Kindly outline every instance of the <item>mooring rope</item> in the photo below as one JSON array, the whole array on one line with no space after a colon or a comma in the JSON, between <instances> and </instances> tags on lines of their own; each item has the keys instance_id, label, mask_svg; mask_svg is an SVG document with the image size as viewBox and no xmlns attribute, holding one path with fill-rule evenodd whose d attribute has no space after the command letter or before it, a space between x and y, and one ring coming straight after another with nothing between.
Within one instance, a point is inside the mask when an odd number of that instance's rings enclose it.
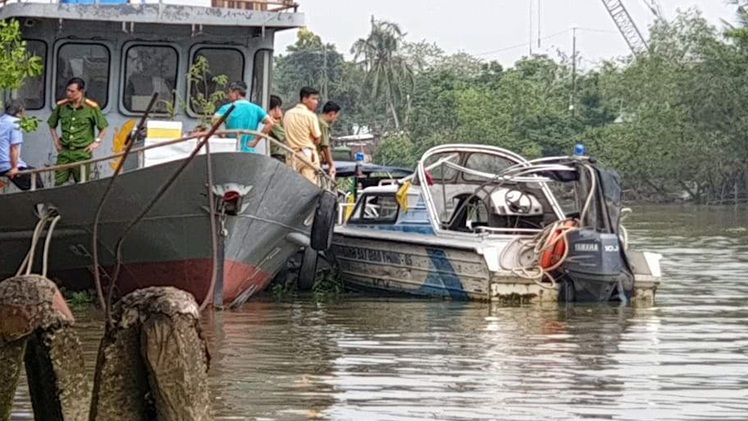
<instances>
[{"instance_id":1,"label":"mooring rope","mask_svg":"<svg viewBox=\"0 0 748 421\"><path fill-rule=\"evenodd\" d=\"M104 297L100 271L98 252L98 233L99 223L104 205L112 189L114 183L121 171L127 158L135 143L135 137L142 129L150 113L156 102L158 96L158 92L154 92L146 109L137 126L128 135L123 155L118 162L113 174L99 202L96 212L93 225L92 242L92 254L94 269L93 271L95 287L101 308L108 309L108 307ZM111 321L107 309L107 322Z\"/></svg>"},{"instance_id":2,"label":"mooring rope","mask_svg":"<svg viewBox=\"0 0 748 421\"><path fill-rule=\"evenodd\" d=\"M551 266L547 268L543 267L540 261L542 255L547 251L553 250L558 242L563 241L567 241L567 236L570 232L580 229L576 226L568 226L566 222L574 221L570 219L555 222L548 226L539 233L530 239L516 238L503 249L500 256L500 263L504 261L505 254L511 249L512 243L516 242L519 243L519 248L514 258L514 265L508 268L501 265L505 270L509 270L515 275L521 278L531 280L541 287L548 289L552 289L556 288L557 284L556 280L551 273L562 265L568 255L569 247L565 247L564 252L556 262ZM534 256L533 260L529 264L523 265L519 260L524 253L532 249ZM543 283L544 278L550 280L550 285ZM558 234L554 237L554 233Z\"/></svg>"},{"instance_id":3,"label":"mooring rope","mask_svg":"<svg viewBox=\"0 0 748 421\"><path fill-rule=\"evenodd\" d=\"M40 219L37 223L34 232L32 236L32 240L31 245L21 265L16 274L16 276L19 276L25 272L25 274L29 274L31 269L33 266L34 255L38 240L49 218L46 212L42 215L40 215Z\"/></svg>"},{"instance_id":4,"label":"mooring rope","mask_svg":"<svg viewBox=\"0 0 748 421\"><path fill-rule=\"evenodd\" d=\"M208 292L200 305L199 310L201 312L205 309L213 294L217 278L218 254L217 225L215 219L215 201L213 197L213 185L212 158L210 152L210 142L205 142L206 156L206 172L208 193L209 205L209 212L212 254L212 262L210 286Z\"/></svg>"},{"instance_id":5,"label":"mooring rope","mask_svg":"<svg viewBox=\"0 0 748 421\"><path fill-rule=\"evenodd\" d=\"M49 250L53 233L57 223L61 219L61 215L52 216L52 212L47 208L40 216L40 218L36 225L32 238L30 247L15 276L20 276L21 274L30 275L33 269L35 257L35 252L42 234L48 222L52 221L48 228L44 244L42 259L42 271L41 275L46 278L48 270L48 264Z\"/></svg>"},{"instance_id":6,"label":"mooring rope","mask_svg":"<svg viewBox=\"0 0 748 421\"><path fill-rule=\"evenodd\" d=\"M519 250L514 259L514 265L509 268L502 266L505 270L509 270L518 277L531 280L541 287L548 289L555 289L557 285L556 280L551 273L563 265L569 253L569 244L567 238L571 232L579 230L589 211L597 184L596 174L590 165L583 165L590 175L590 190L588 194L578 220L570 219L560 220L546 227L539 233L531 239L517 238L511 242L502 250L499 261L503 262L505 254L510 250L513 242L519 242ZM566 245L563 253L553 265L544 268L541 263L541 258L544 253L553 250L559 241L564 241ZM529 264L523 265L519 260L523 253L531 249L534 254L534 258ZM550 280L550 286L543 283L543 278Z\"/></svg>"},{"instance_id":7,"label":"mooring rope","mask_svg":"<svg viewBox=\"0 0 748 421\"><path fill-rule=\"evenodd\" d=\"M61 215L58 215L53 218L48 230L47 235L45 241L43 253L43 263L42 276L46 278L47 277L48 265L49 248L51 243L52 235L56 225L61 218Z\"/></svg>"}]
</instances>

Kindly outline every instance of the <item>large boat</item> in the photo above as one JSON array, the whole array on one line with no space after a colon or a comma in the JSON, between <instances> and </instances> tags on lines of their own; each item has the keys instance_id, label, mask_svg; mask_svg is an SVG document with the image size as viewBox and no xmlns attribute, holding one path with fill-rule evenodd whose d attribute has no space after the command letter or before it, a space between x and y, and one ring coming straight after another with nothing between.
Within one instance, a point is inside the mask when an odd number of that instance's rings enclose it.
<instances>
[{"instance_id":1,"label":"large boat","mask_svg":"<svg viewBox=\"0 0 748 421\"><path fill-rule=\"evenodd\" d=\"M544 302L605 302L610 300L652 302L661 279L659 254L633 250L622 225L621 191L616 173L599 167L589 157L579 156L548 158L530 161L510 151L493 146L460 144L435 147L424 154L413 175L363 189L354 206L335 229L332 251L346 287L355 290L505 303Z\"/></svg>"},{"instance_id":2,"label":"large boat","mask_svg":"<svg viewBox=\"0 0 748 421\"><path fill-rule=\"evenodd\" d=\"M199 302L212 302L216 305L239 304L263 289L291 255L309 244L316 209L324 190L269 156L264 139L255 155L239 152L233 140L211 138L212 153L196 155L138 223L128 228L191 154L199 139L172 141L155 139L177 123L176 137L198 125L201 112L194 101L203 88L216 89L213 75L227 75L229 80L246 80L250 86L249 99L267 109L275 32L303 25L303 16L292 1L215 1L201 5L105 1L98 2L2 3L0 18L20 20L29 49L44 60L44 74L27 82L17 95L25 100L29 114L46 120L65 91L66 81L75 76L85 80L87 97L99 103L110 124L108 134L91 163L94 168L81 183L52 187L51 178L55 152L45 123L37 132L25 135L23 159L40 170L35 175L45 179L46 188L20 192L7 183L0 197L0 242L4 250L0 259L0 276L14 275L33 243L38 245L36 271L44 270L68 288L90 287L96 270L106 285L116 266L121 265L115 292L126 293L140 287L170 285L191 292ZM161 130L152 123L145 139L138 140L101 209L97 239L98 268L94 266L92 237L97 210L118 161L106 157L122 150L124 140L144 113L154 91L167 101L185 97L186 109L169 117L167 103L158 102L150 121L164 120ZM203 57L207 59L211 70L203 86L187 81L188 68ZM35 227L44 227L43 219L57 220L34 242ZM42 251L47 233L52 235L48 250ZM122 255L117 256L116 245L122 239ZM213 165L210 179L206 175L208 161Z\"/></svg>"}]
</instances>

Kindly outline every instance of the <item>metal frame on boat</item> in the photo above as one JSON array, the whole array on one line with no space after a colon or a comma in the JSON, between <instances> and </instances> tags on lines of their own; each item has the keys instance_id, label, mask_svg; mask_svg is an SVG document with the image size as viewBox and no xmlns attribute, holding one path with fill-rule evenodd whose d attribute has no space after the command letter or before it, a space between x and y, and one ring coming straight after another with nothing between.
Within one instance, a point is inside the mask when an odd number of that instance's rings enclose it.
<instances>
[{"instance_id":1,"label":"metal frame on boat","mask_svg":"<svg viewBox=\"0 0 748 421\"><path fill-rule=\"evenodd\" d=\"M502 302L565 301L652 301L660 281L659 255L631 250L621 223L620 191L615 173L600 168L587 157L554 157L529 161L511 151L487 145L443 145L431 149L423 155L414 174L392 183L364 189L349 217L335 229L333 251L345 284L352 289L415 295Z\"/></svg>"}]
</instances>

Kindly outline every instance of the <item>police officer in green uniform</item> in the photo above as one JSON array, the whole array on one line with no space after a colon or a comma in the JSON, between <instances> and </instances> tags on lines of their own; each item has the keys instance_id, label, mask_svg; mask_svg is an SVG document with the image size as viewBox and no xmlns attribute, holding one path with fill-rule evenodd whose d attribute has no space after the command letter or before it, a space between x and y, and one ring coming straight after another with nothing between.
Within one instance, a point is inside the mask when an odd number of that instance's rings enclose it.
<instances>
[{"instance_id":1,"label":"police officer in green uniform","mask_svg":"<svg viewBox=\"0 0 748 421\"><path fill-rule=\"evenodd\" d=\"M317 147L321 162L328 165L328 172L331 177L335 177L336 170L333 158L333 146L331 143L331 125L336 122L340 115L341 108L336 102L328 101L323 107L322 114L318 116L321 133L320 141Z\"/></svg>"},{"instance_id":2,"label":"police officer in green uniform","mask_svg":"<svg viewBox=\"0 0 748 421\"><path fill-rule=\"evenodd\" d=\"M283 112L282 109L282 101L280 97L275 95L271 95L269 105L268 114L278 123L273 126L267 134L272 138L281 143L285 143L285 132L282 125ZM286 151L275 143L270 141L270 155L284 164L286 161Z\"/></svg>"},{"instance_id":3,"label":"police officer in green uniform","mask_svg":"<svg viewBox=\"0 0 748 421\"><path fill-rule=\"evenodd\" d=\"M108 126L108 122L95 101L85 98L85 82L79 78L73 78L68 81L66 88L66 99L59 101L48 121L55 148L58 152L57 165L61 165L90 160L93 152L98 148ZM68 181L71 175L76 183L81 181L80 172L80 166L55 171L55 186L61 185ZM63 136L58 135L57 128L59 122ZM95 136L96 128L100 134Z\"/></svg>"}]
</instances>

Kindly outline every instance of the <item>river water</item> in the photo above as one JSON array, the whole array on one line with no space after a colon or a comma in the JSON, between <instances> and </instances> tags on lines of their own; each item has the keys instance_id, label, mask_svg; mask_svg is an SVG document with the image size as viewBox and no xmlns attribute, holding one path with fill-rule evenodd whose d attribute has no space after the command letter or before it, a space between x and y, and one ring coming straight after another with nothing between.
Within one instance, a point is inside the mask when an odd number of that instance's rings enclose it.
<instances>
[{"instance_id":1,"label":"river water","mask_svg":"<svg viewBox=\"0 0 748 421\"><path fill-rule=\"evenodd\" d=\"M663 253L664 280L655 306L630 308L605 305L533 306L506 309L483 304L348 297L322 305L305 298L292 303L250 302L240 311L209 314L203 319L212 355L211 375L217 419L297 420L316 419L345 420L541 420L597 419L602 420L748 420L748 213L744 208L637 208L627 222L633 246ZM79 315L79 326L92 372L101 326L97 316ZM31 414L25 384L17 393L14 418L27 420Z\"/></svg>"}]
</instances>

